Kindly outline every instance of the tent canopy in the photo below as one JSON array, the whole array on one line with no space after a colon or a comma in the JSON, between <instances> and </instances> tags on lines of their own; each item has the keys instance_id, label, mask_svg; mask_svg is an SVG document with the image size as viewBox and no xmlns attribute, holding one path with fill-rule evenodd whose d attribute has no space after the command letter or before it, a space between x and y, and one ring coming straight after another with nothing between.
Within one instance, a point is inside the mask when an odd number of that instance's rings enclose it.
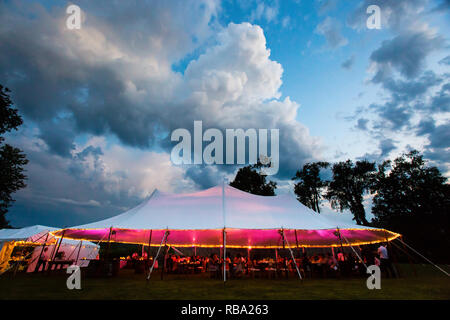
<instances>
[{"instance_id":1,"label":"tent canopy","mask_svg":"<svg viewBox=\"0 0 450 320\"><path fill-rule=\"evenodd\" d=\"M311 247L340 246L337 229L339 229L343 245L347 245L347 241L352 244L366 244L392 240L400 235L383 229L359 226L344 219L331 219L315 212L300 203L290 194L275 196L260 196L247 193L227 185L218 186L195 193L179 194L164 193L156 190L138 206L111 218L54 232L55 236L63 236L70 239L99 240L130 243L159 245L165 232L169 231L167 243L176 246L184 246L217 247L223 244L222 233L225 227L226 231L227 247L239 247L268 248L286 246L281 235L282 231L290 246L298 245Z\"/></svg>"},{"instance_id":2,"label":"tent canopy","mask_svg":"<svg viewBox=\"0 0 450 320\"><path fill-rule=\"evenodd\" d=\"M29 243L33 243L38 245L43 244L46 240L46 234L49 232L60 230L59 228L50 227L46 226L38 225L31 226L18 229L0 229L0 242L21 241ZM77 245L80 241L71 240L67 239L63 239L63 243L73 245ZM85 242L84 245L97 247L97 245L93 243L89 242ZM47 240L48 243L52 241L53 237L50 236Z\"/></svg>"}]
</instances>

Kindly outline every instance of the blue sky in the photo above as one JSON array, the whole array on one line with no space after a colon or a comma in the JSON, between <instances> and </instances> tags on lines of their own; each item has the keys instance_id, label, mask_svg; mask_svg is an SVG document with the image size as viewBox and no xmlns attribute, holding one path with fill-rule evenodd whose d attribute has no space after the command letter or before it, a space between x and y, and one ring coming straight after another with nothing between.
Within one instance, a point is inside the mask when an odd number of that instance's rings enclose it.
<instances>
[{"instance_id":1,"label":"blue sky","mask_svg":"<svg viewBox=\"0 0 450 320\"><path fill-rule=\"evenodd\" d=\"M194 120L203 120L205 126L217 128L280 128L280 173L275 177L280 187L278 192L290 192L290 179L305 162L318 160L333 161L364 158L374 161L393 158L413 148L418 149L448 177L450 172L450 105L449 10L449 1L418 0L364 1L321 0L311 1L212 0L190 1L128 1L113 5L107 1L74 1L82 10L83 21L81 30L68 30L65 26L67 1L14 1L0 3L0 18L4 21L0 27L0 83L12 89L12 97L25 120L24 127L8 136L8 141L22 148L30 159L28 187L16 194L16 202L7 217L13 225L22 226L34 224L65 226L89 222L116 214L135 205L156 188L166 191L181 192L201 189L216 184L224 175L232 179L237 168L220 166L178 167L171 164L168 134L175 128L191 128ZM381 12L381 29L367 29L365 8L371 4L379 5ZM370 198L365 206L370 212Z\"/></svg>"}]
</instances>

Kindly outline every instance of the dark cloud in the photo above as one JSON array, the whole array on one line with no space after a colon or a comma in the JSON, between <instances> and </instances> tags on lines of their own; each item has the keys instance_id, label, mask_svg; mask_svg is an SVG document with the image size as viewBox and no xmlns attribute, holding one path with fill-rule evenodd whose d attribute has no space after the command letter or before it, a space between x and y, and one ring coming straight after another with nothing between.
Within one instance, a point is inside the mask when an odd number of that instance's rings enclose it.
<instances>
[{"instance_id":1,"label":"dark cloud","mask_svg":"<svg viewBox=\"0 0 450 320\"><path fill-rule=\"evenodd\" d=\"M411 80L395 79L392 77L386 77L381 83L383 88L388 95L388 100L383 104L371 104L371 109L379 116L380 120L375 122L374 128L380 130L388 129L396 131L411 127L410 121L414 114L419 114L425 112L438 112L445 111L448 106L449 97L448 86L445 82L446 78L429 70L424 72L419 76ZM434 96L431 90L443 83L439 91ZM430 97L429 102L426 97Z\"/></svg>"},{"instance_id":2,"label":"dark cloud","mask_svg":"<svg viewBox=\"0 0 450 320\"><path fill-rule=\"evenodd\" d=\"M441 0L441 2L432 9L431 10L432 13L439 13L450 12L450 1L448 0Z\"/></svg>"},{"instance_id":3,"label":"dark cloud","mask_svg":"<svg viewBox=\"0 0 450 320\"><path fill-rule=\"evenodd\" d=\"M372 153L367 153L361 157L358 157L357 160L367 160L373 162L380 162L386 159L391 151L396 150L395 141L389 138L381 138L378 143L378 149L380 150Z\"/></svg>"},{"instance_id":4,"label":"dark cloud","mask_svg":"<svg viewBox=\"0 0 450 320\"><path fill-rule=\"evenodd\" d=\"M438 35L430 35L427 31L421 32L408 32L400 35L390 40L383 41L381 47L374 51L370 57L371 61L376 63L377 71L373 79L375 83L381 82L390 76L392 70L396 70L402 75L407 78L413 78L419 75L425 65L425 58L432 52L442 47L444 43L444 39Z\"/></svg>"},{"instance_id":5,"label":"dark cloud","mask_svg":"<svg viewBox=\"0 0 450 320\"><path fill-rule=\"evenodd\" d=\"M429 120L423 121L419 124L419 130L418 135L424 135L428 137L429 142L424 148L424 157L431 160L441 171L446 172L450 169L450 122L448 121L440 125L436 125L435 121L431 119L427 119Z\"/></svg>"},{"instance_id":6,"label":"dark cloud","mask_svg":"<svg viewBox=\"0 0 450 320\"><path fill-rule=\"evenodd\" d=\"M450 65L450 55L447 56L439 61L439 64L444 65Z\"/></svg>"},{"instance_id":7,"label":"dark cloud","mask_svg":"<svg viewBox=\"0 0 450 320\"><path fill-rule=\"evenodd\" d=\"M26 168L28 177L27 188L21 190L16 193L16 201L6 217L13 222L14 226L24 226L32 224L40 224L59 227L68 226L95 221L117 214L139 203L140 199L130 194L125 190L118 189L114 192L108 191L115 187L111 182L101 178L105 172L103 167L98 166L87 172L86 168L90 165L86 157L63 158L40 149L21 146L30 161ZM84 155L92 151L85 150Z\"/></svg>"},{"instance_id":8,"label":"dark cloud","mask_svg":"<svg viewBox=\"0 0 450 320\"><path fill-rule=\"evenodd\" d=\"M423 9L427 4L428 0L365 0L360 2L358 8L349 15L347 19L347 24L352 27L358 29L365 29L368 16L365 9L371 5L378 5L381 10L381 29L389 28L398 32L409 28L413 26L418 22L418 18L423 14Z\"/></svg>"},{"instance_id":9,"label":"dark cloud","mask_svg":"<svg viewBox=\"0 0 450 320\"><path fill-rule=\"evenodd\" d=\"M39 138L43 139L49 147L50 151L54 153L63 157L71 157L71 152L75 147L74 143L75 136L75 132L72 121L68 119L54 119L53 121L49 121L41 122L40 127L40 131Z\"/></svg>"},{"instance_id":10,"label":"dark cloud","mask_svg":"<svg viewBox=\"0 0 450 320\"><path fill-rule=\"evenodd\" d=\"M374 104L370 106L378 115L382 119L376 123L373 127L381 130L388 129L395 131L400 130L404 128L409 125L409 122L412 117L412 109L407 105L400 105L394 101L390 101L382 105L378 105Z\"/></svg>"},{"instance_id":11,"label":"dark cloud","mask_svg":"<svg viewBox=\"0 0 450 320\"><path fill-rule=\"evenodd\" d=\"M437 126L435 128L431 134L430 135L430 142L429 147L436 149L437 148L446 148L450 147L450 122L448 122L448 123Z\"/></svg>"},{"instance_id":12,"label":"dark cloud","mask_svg":"<svg viewBox=\"0 0 450 320\"><path fill-rule=\"evenodd\" d=\"M169 141L171 131L177 128L192 128L194 120L203 120L204 128L231 129L280 129L280 164L279 177L291 178L298 166L317 159L322 149L320 140L310 136L308 129L296 120L299 104L286 97L281 100L282 66L271 58L263 30L258 26L247 23L219 26L215 20L219 2L206 0L168 1L137 1L112 4L100 1L78 1L85 19L80 30L66 30L64 22L66 3L59 2L27 6L18 1L0 3L0 82L12 89L13 99L28 124L35 130L22 145L25 151L30 153L29 185L18 197L18 206L25 210L49 206L49 212L67 212L74 215L74 221L85 222L117 213L142 197L138 190L146 190L157 184L167 190L177 191L198 188L214 185L224 176L236 170L236 166L177 167L171 164L168 153L175 143ZM175 72L172 67L185 57L190 57L183 73ZM40 146L29 147L30 141ZM98 206L106 208L101 212L97 211ZM87 213L92 213L93 217L83 217ZM136 159L138 153L143 160Z\"/></svg>"},{"instance_id":13,"label":"dark cloud","mask_svg":"<svg viewBox=\"0 0 450 320\"><path fill-rule=\"evenodd\" d=\"M335 9L337 5L338 1L339 0L324 0L320 2L318 11L319 15L323 15Z\"/></svg>"},{"instance_id":14,"label":"dark cloud","mask_svg":"<svg viewBox=\"0 0 450 320\"><path fill-rule=\"evenodd\" d=\"M5 22L0 27L0 81L13 89L13 98L21 112L29 119L34 120L42 131L40 137L46 141L52 152L68 156L72 147L72 137L66 134L56 138L53 133L58 128L50 126L60 114L68 114L73 123L66 128L72 128L75 134L114 135L125 145L145 149L161 147L168 152L173 145L167 141L171 131L177 128L191 128L194 120L204 120L204 127L223 128L278 128L283 136L280 148L289 158L283 160L283 170L295 170L299 160L309 161L317 154L318 145L306 128L292 118L298 105L288 99L278 101L283 69L277 62L270 60L262 28L244 23L239 25L231 24L215 36L216 43L203 54L189 63L183 75L172 71L172 64L202 43L213 28L209 25L215 14L212 2L188 1L181 4L177 2L139 2L138 6L124 4L113 6L100 2L80 2L80 6L86 13L86 22L80 30L74 32L63 29L59 17L65 15L62 7L55 7L50 11L43 8L18 8L11 4L2 4L0 19ZM259 64L249 62L256 56L267 57ZM191 41L194 34L198 41ZM37 19L29 19L32 14Z\"/></svg>"},{"instance_id":15,"label":"dark cloud","mask_svg":"<svg viewBox=\"0 0 450 320\"><path fill-rule=\"evenodd\" d=\"M69 31L64 28L61 18L65 16L65 7L57 4L48 11L37 4L30 6L21 6L17 3L1 3L0 8L2 24L0 28L0 81L12 89L13 98L22 113L28 118L42 124L42 139L50 138L47 124L61 113L71 113L77 134L84 132L99 135L113 133L125 144L146 148L151 146L159 133L157 127L171 124L159 122L165 111L169 112L164 98L170 91L176 78L171 71L171 64L202 43L202 38L209 36L210 29L207 24L215 13L213 2L187 1L180 3L167 1L124 3L112 5L107 1L78 1L79 5L87 18L80 31ZM47 143L53 147L54 140ZM193 35L197 38L194 44Z\"/></svg>"},{"instance_id":16,"label":"dark cloud","mask_svg":"<svg viewBox=\"0 0 450 320\"><path fill-rule=\"evenodd\" d=\"M392 151L396 149L396 147L394 141L391 139L383 139L385 140L381 140L379 145L381 152L380 157L386 157Z\"/></svg>"},{"instance_id":17,"label":"dark cloud","mask_svg":"<svg viewBox=\"0 0 450 320\"><path fill-rule=\"evenodd\" d=\"M419 137L420 136L426 135L432 133L435 129L435 124L434 120L429 118L430 119L422 119L417 126L416 133Z\"/></svg>"},{"instance_id":18,"label":"dark cloud","mask_svg":"<svg viewBox=\"0 0 450 320\"><path fill-rule=\"evenodd\" d=\"M324 36L326 40L329 47L333 49L343 46L347 45L348 41L341 33L341 25L339 21L330 17L328 17L316 26L315 32L319 34Z\"/></svg>"},{"instance_id":19,"label":"dark cloud","mask_svg":"<svg viewBox=\"0 0 450 320\"><path fill-rule=\"evenodd\" d=\"M355 61L355 56L353 55L350 57L341 64L341 67L345 69L350 70L352 67Z\"/></svg>"},{"instance_id":20,"label":"dark cloud","mask_svg":"<svg viewBox=\"0 0 450 320\"><path fill-rule=\"evenodd\" d=\"M210 166L192 166L187 169L185 173L186 177L190 179L195 182L200 189L204 189L212 187L216 185L223 180L223 176L217 171L217 168Z\"/></svg>"},{"instance_id":21,"label":"dark cloud","mask_svg":"<svg viewBox=\"0 0 450 320\"><path fill-rule=\"evenodd\" d=\"M445 83L441 88L437 94L432 97L430 108L432 112L449 112L450 110L450 83Z\"/></svg>"},{"instance_id":22,"label":"dark cloud","mask_svg":"<svg viewBox=\"0 0 450 320\"><path fill-rule=\"evenodd\" d=\"M356 125L356 128L362 130L368 130L367 125L369 121L368 119L363 118L359 118Z\"/></svg>"},{"instance_id":23,"label":"dark cloud","mask_svg":"<svg viewBox=\"0 0 450 320\"><path fill-rule=\"evenodd\" d=\"M422 96L427 93L429 89L440 84L443 80L441 77L437 76L434 72L430 71L426 71L416 80L395 80L390 77L383 81L383 87L389 91L397 102L406 102L411 101Z\"/></svg>"},{"instance_id":24,"label":"dark cloud","mask_svg":"<svg viewBox=\"0 0 450 320\"><path fill-rule=\"evenodd\" d=\"M448 74L437 74L429 69L427 65L429 56L440 50L448 50L445 38L429 27L430 12L427 0L364 0L360 5L348 18L347 22L351 27L361 30L365 29L367 17L366 8L370 5L378 5L381 10L381 29L388 29L393 34L393 38L383 41L379 47L370 54L370 65L375 74L370 81L381 86L384 102L371 103L367 111L375 113L376 117L372 122L371 137L379 141L379 152L369 153L363 157L375 161L389 155L402 141L393 141L389 136L396 137L401 134L427 138L429 142L422 149L426 158L431 160L444 172L449 172L450 153L448 147L449 133L450 129L447 124L436 125L436 115L449 110L449 91ZM448 0L435 7L433 11L439 11L448 10ZM448 56L440 61L439 65L447 65L450 60ZM356 127L364 126L359 117ZM418 148L407 145L407 148Z\"/></svg>"}]
</instances>

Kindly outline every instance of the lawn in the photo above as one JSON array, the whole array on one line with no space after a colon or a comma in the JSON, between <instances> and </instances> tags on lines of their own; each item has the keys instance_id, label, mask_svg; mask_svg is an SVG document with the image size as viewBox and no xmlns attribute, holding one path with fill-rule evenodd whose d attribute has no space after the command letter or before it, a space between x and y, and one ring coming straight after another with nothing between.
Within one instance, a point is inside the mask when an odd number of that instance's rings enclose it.
<instances>
[{"instance_id":1,"label":"lawn","mask_svg":"<svg viewBox=\"0 0 450 320\"><path fill-rule=\"evenodd\" d=\"M174 275L168 275L162 282L157 273L149 282L145 281L144 275L134 274L132 270L122 270L118 277L112 278L82 278L82 290L68 290L65 283L67 279L65 275L17 274L14 278L10 275L3 275L0 279L0 299L259 299L369 299L450 299L450 278L442 274L431 266L427 265L416 265L417 275L416 277L408 265L401 265L402 278L396 279L382 279L381 290L368 290L366 286L366 278L326 279L307 279L301 282L293 277L287 280L249 279L242 279L230 280L224 285L221 281L209 279L203 275L180 276ZM448 270L448 266L443 266Z\"/></svg>"}]
</instances>

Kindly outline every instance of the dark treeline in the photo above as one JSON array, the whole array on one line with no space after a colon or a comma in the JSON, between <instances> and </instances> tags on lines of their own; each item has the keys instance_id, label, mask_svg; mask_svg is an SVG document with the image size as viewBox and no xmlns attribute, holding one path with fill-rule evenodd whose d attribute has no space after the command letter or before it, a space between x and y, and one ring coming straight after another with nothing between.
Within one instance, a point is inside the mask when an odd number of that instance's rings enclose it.
<instances>
[{"instance_id":1,"label":"dark treeline","mask_svg":"<svg viewBox=\"0 0 450 320\"><path fill-rule=\"evenodd\" d=\"M14 107L9 95L11 91L0 84L0 228L6 228L11 227L5 217L8 209L14 201L11 194L27 186L25 182L26 179L24 167L28 162L24 153L19 149L5 142L4 134L13 130L18 130L18 127L22 125L23 121L16 108Z\"/></svg>"},{"instance_id":2,"label":"dark treeline","mask_svg":"<svg viewBox=\"0 0 450 320\"><path fill-rule=\"evenodd\" d=\"M365 160L354 162L350 160L335 163L319 162L308 163L298 170L292 179L295 183L294 191L299 201L319 214L321 201L329 201L332 208L342 210L348 209L353 215L355 222L359 225L380 227L402 234L405 240L422 253L442 262L448 262L448 250L450 246L450 234L449 230L450 222L450 186L437 167L429 166L418 151L413 150L398 157L394 161L386 160L379 164ZM267 180L265 176L259 177L258 166L247 166L239 170L235 179L230 185L245 191L262 195L275 195L276 183ZM374 218L368 221L364 206L364 198L371 194L372 204L371 212ZM331 179L323 178L325 170L331 170Z\"/></svg>"}]
</instances>

